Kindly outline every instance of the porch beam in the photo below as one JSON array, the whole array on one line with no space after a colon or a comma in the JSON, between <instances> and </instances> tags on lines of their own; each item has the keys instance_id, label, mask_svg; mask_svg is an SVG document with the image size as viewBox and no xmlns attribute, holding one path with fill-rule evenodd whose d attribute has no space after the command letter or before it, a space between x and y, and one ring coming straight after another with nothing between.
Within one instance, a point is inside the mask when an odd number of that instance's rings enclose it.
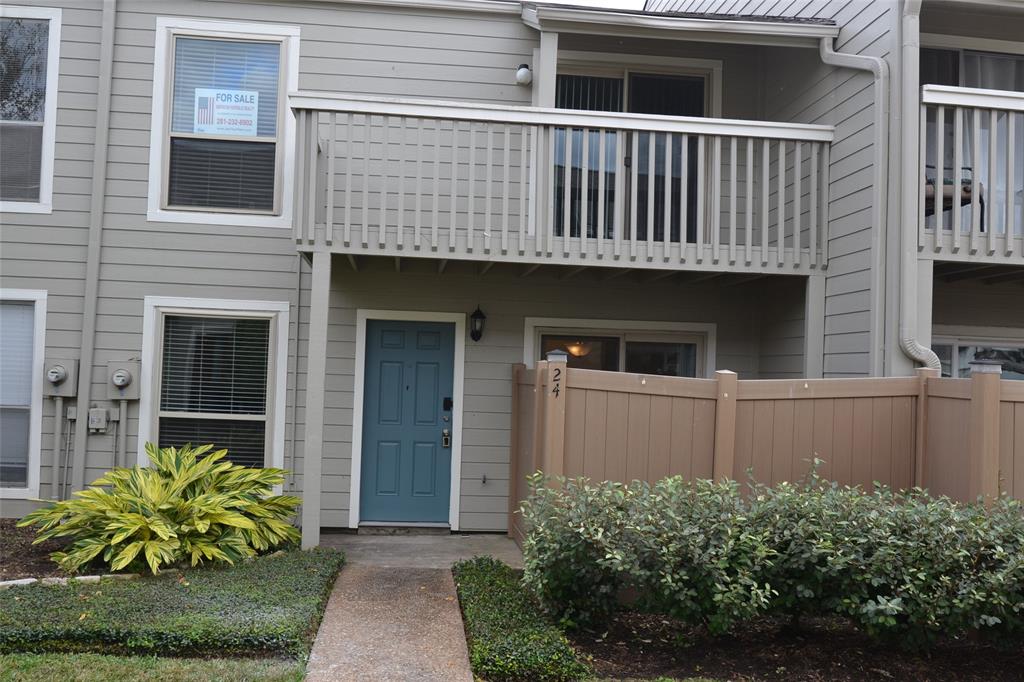
<instances>
[{"instance_id":1,"label":"porch beam","mask_svg":"<svg viewBox=\"0 0 1024 682\"><path fill-rule=\"evenodd\" d=\"M357 257L353 254L349 253L347 256L349 263L354 271L357 272L359 271L359 267Z\"/></svg>"},{"instance_id":2,"label":"porch beam","mask_svg":"<svg viewBox=\"0 0 1024 682\"><path fill-rule=\"evenodd\" d=\"M331 253L317 250L313 255L311 290L307 372L305 431L305 443L303 461L302 507L301 516L302 531L301 546L305 549L318 546L320 529L322 461L324 437L325 384L331 271Z\"/></svg>"},{"instance_id":3,"label":"porch beam","mask_svg":"<svg viewBox=\"0 0 1024 682\"><path fill-rule=\"evenodd\" d=\"M439 274L443 274L446 269L449 262L447 259L443 259L438 262L437 270Z\"/></svg>"},{"instance_id":4,"label":"porch beam","mask_svg":"<svg viewBox=\"0 0 1024 682\"><path fill-rule=\"evenodd\" d=\"M825 322L825 304L826 300L825 291L826 278L822 276L812 276L807 278L805 291L804 366L804 377L809 378L821 378L823 374L823 365Z\"/></svg>"},{"instance_id":5,"label":"porch beam","mask_svg":"<svg viewBox=\"0 0 1024 682\"><path fill-rule=\"evenodd\" d=\"M497 261L487 261L482 264L479 270L480 275L486 274L490 269L492 269L496 262Z\"/></svg>"}]
</instances>

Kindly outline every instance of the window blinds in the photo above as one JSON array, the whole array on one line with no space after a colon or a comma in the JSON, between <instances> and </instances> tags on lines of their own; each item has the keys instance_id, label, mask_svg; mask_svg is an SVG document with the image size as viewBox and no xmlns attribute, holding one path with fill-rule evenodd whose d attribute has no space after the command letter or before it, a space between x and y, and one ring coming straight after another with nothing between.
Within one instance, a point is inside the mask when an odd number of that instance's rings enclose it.
<instances>
[{"instance_id":1,"label":"window blinds","mask_svg":"<svg viewBox=\"0 0 1024 682\"><path fill-rule=\"evenodd\" d=\"M159 441L161 446L212 443L219 448L228 448L230 461L261 467L264 461L266 430L270 320L262 319L178 316L168 315L164 319Z\"/></svg>"},{"instance_id":2,"label":"window blinds","mask_svg":"<svg viewBox=\"0 0 1024 682\"><path fill-rule=\"evenodd\" d=\"M243 40L221 40L179 37L175 40L168 173L167 206L272 212L275 207L275 178L277 167L279 80L281 43ZM222 94L256 99L256 121L254 130L242 124L234 125L230 114L223 114L208 97L210 89Z\"/></svg>"},{"instance_id":3,"label":"window blinds","mask_svg":"<svg viewBox=\"0 0 1024 682\"><path fill-rule=\"evenodd\" d=\"M0 305L0 348L4 349L0 355L0 434L0 487L27 487L29 435L32 400L32 374L35 367L33 338L34 334L34 305L30 303L4 301Z\"/></svg>"}]
</instances>

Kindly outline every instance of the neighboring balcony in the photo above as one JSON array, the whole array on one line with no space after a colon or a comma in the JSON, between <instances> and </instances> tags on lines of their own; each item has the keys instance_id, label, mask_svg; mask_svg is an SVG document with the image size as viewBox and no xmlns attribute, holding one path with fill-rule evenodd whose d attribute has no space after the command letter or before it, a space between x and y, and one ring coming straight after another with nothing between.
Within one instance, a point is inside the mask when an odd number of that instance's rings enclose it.
<instances>
[{"instance_id":1,"label":"neighboring balcony","mask_svg":"<svg viewBox=\"0 0 1024 682\"><path fill-rule=\"evenodd\" d=\"M922 87L920 142L919 250L927 258L997 264L1024 265L1024 93L931 85Z\"/></svg>"},{"instance_id":2,"label":"neighboring balcony","mask_svg":"<svg viewBox=\"0 0 1024 682\"><path fill-rule=\"evenodd\" d=\"M298 120L295 190L295 240L300 251L325 250L355 257L364 256L410 257L557 265L807 275L826 267L829 150L834 131L828 126L463 104L440 101L388 99L299 92L289 98Z\"/></svg>"}]
</instances>

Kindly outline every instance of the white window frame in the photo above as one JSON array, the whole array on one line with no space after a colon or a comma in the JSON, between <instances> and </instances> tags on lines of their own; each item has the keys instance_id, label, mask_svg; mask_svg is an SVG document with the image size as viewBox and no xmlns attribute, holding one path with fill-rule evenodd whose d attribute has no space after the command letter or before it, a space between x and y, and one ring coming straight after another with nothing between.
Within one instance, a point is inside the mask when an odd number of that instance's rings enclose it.
<instances>
[{"instance_id":1,"label":"white window frame","mask_svg":"<svg viewBox=\"0 0 1024 682\"><path fill-rule=\"evenodd\" d=\"M533 367L538 358L538 350L541 346L541 336L545 334L563 335L582 334L600 336L612 336L620 338L620 368L625 366L625 342L645 341L664 342L693 343L697 344L697 377L713 378L716 367L716 324L709 323L559 318L526 317L524 327L524 364L528 367Z\"/></svg>"},{"instance_id":2,"label":"white window frame","mask_svg":"<svg viewBox=\"0 0 1024 682\"><path fill-rule=\"evenodd\" d=\"M39 200L35 202L17 201L0 201L0 212L51 214L52 210L53 181L60 53L62 10L58 8L30 7L7 5L0 5L0 18L40 19L49 21L48 34L46 82L45 94L43 129L41 148Z\"/></svg>"},{"instance_id":3,"label":"white window frame","mask_svg":"<svg viewBox=\"0 0 1024 682\"><path fill-rule=\"evenodd\" d=\"M288 183L295 173L295 118L287 104L288 93L298 89L300 27L296 26L158 17L156 23L152 104L153 108L150 147L147 217L148 221L254 227L291 228L294 192L289 191ZM189 209L166 207L169 152L173 51L175 37L186 37L227 40L280 41L282 46L278 93L278 159L275 169L275 204L280 210L274 214L231 209Z\"/></svg>"},{"instance_id":4,"label":"white window frame","mask_svg":"<svg viewBox=\"0 0 1024 682\"><path fill-rule=\"evenodd\" d=\"M264 466L284 468L285 425L290 303L283 301L262 301L146 296L144 300L143 335L137 461L141 467L150 464L145 449L145 443L155 440L159 433L160 399L159 395L162 369L163 319L166 315L182 315L200 317L226 317L230 318L251 317L269 319L271 323L268 357L270 365L267 378L266 451Z\"/></svg>"},{"instance_id":5,"label":"white window frame","mask_svg":"<svg viewBox=\"0 0 1024 682\"><path fill-rule=\"evenodd\" d=\"M959 360L958 348L962 346L974 346L1024 348L1024 332L1015 334L1013 329L994 327L981 327L966 325L935 325L931 346L947 345L952 347L951 362L951 375L954 379L959 377L959 368L956 364Z\"/></svg>"},{"instance_id":6,"label":"white window frame","mask_svg":"<svg viewBox=\"0 0 1024 682\"><path fill-rule=\"evenodd\" d=\"M22 488L8 487L0 487L0 499L36 499L39 495L41 451L41 437L44 365L47 300L47 291L2 288L0 292L0 300L9 301L32 302L34 307L33 328L33 365L30 408L27 486Z\"/></svg>"}]
</instances>

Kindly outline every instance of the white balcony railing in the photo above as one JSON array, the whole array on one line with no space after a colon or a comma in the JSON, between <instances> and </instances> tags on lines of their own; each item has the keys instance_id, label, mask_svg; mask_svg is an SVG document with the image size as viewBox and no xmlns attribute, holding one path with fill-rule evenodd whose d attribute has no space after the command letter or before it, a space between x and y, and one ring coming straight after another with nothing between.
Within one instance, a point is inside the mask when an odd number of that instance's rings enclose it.
<instances>
[{"instance_id":1,"label":"white balcony railing","mask_svg":"<svg viewBox=\"0 0 1024 682\"><path fill-rule=\"evenodd\" d=\"M798 272L825 266L830 127L763 122L456 104L439 101L349 97L315 93L294 93L289 100L298 117L295 237L300 248L326 247L344 253L540 263L689 269L695 268Z\"/></svg>"},{"instance_id":2,"label":"white balcony railing","mask_svg":"<svg viewBox=\"0 0 1024 682\"><path fill-rule=\"evenodd\" d=\"M920 115L919 247L924 253L943 258L1024 264L1024 93L927 85L923 87Z\"/></svg>"}]
</instances>

